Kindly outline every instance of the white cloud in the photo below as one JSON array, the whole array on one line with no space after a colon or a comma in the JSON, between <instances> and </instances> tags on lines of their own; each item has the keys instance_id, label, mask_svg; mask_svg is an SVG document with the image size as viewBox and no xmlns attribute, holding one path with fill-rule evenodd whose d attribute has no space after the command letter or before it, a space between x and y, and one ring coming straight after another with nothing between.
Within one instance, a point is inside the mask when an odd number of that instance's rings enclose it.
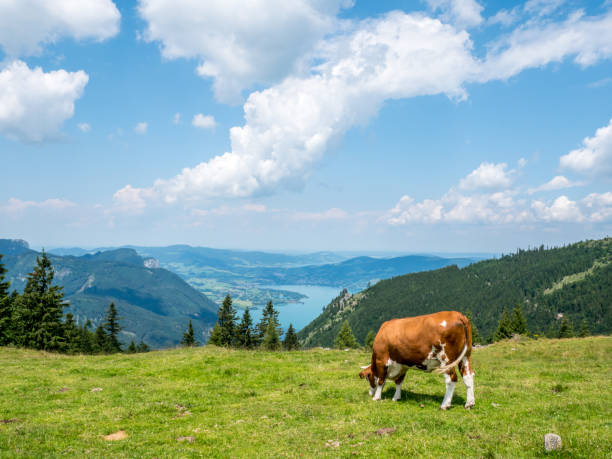
<instances>
[{"instance_id":1,"label":"white cloud","mask_svg":"<svg viewBox=\"0 0 612 459\"><path fill-rule=\"evenodd\" d=\"M483 162L478 168L473 171L466 177L459 182L459 188L468 190L475 189L501 189L509 187L511 185L512 181L507 170L507 163L492 164L494 163Z\"/></svg>"},{"instance_id":2,"label":"white cloud","mask_svg":"<svg viewBox=\"0 0 612 459\"><path fill-rule=\"evenodd\" d=\"M326 211L320 212L295 212L292 216L293 220L304 221L317 221L340 220L345 219L350 215L345 211L338 208L331 208Z\"/></svg>"},{"instance_id":3,"label":"white cloud","mask_svg":"<svg viewBox=\"0 0 612 459\"><path fill-rule=\"evenodd\" d=\"M524 5L524 11L529 14L534 14L540 16L544 16L549 15L559 9L567 0L528 0Z\"/></svg>"},{"instance_id":4,"label":"white cloud","mask_svg":"<svg viewBox=\"0 0 612 459\"><path fill-rule=\"evenodd\" d=\"M483 20L481 13L484 7L474 0L425 0L430 8L435 11L440 10L442 14L441 18L445 21L453 24L460 28L469 28L480 24Z\"/></svg>"},{"instance_id":5,"label":"white cloud","mask_svg":"<svg viewBox=\"0 0 612 459\"><path fill-rule=\"evenodd\" d=\"M573 182L569 180L563 176L556 176L548 182L544 184L534 188L530 188L527 193L531 194L542 191L549 191L569 188L583 185L579 182Z\"/></svg>"},{"instance_id":6,"label":"white cloud","mask_svg":"<svg viewBox=\"0 0 612 459\"><path fill-rule=\"evenodd\" d=\"M526 69L544 66L552 62L560 62L569 56L575 56L574 61L583 67L592 65L599 60L612 56L612 11L600 16L588 17L579 10L563 22L529 21L524 25L518 27L508 36L494 44L488 53L479 74L478 80L483 82L495 79L507 79Z\"/></svg>"},{"instance_id":7,"label":"white cloud","mask_svg":"<svg viewBox=\"0 0 612 459\"><path fill-rule=\"evenodd\" d=\"M212 115L204 115L200 113L194 116L191 124L195 127L203 129L213 129L216 125L216 121Z\"/></svg>"},{"instance_id":8,"label":"white cloud","mask_svg":"<svg viewBox=\"0 0 612 459\"><path fill-rule=\"evenodd\" d=\"M26 142L40 142L47 139L57 137L62 124L67 119L73 116L75 100L81 96L89 77L84 71L70 72L63 70L53 71L46 73L39 67L31 69L23 61L12 61L0 71L0 132L10 138Z\"/></svg>"},{"instance_id":9,"label":"white cloud","mask_svg":"<svg viewBox=\"0 0 612 459\"><path fill-rule=\"evenodd\" d=\"M585 210L589 215L589 220L593 222L600 222L610 220L612 220L612 191L600 194L596 193L592 193L582 200Z\"/></svg>"},{"instance_id":10,"label":"white cloud","mask_svg":"<svg viewBox=\"0 0 612 459\"><path fill-rule=\"evenodd\" d=\"M0 46L8 56L13 57L37 54L41 52L41 45L56 42L65 37L72 37L78 40L85 39L91 39L101 41L116 35L119 30L120 14L112 0L5 0L0 2Z\"/></svg>"},{"instance_id":11,"label":"white cloud","mask_svg":"<svg viewBox=\"0 0 612 459\"><path fill-rule=\"evenodd\" d=\"M487 24L492 25L499 24L503 26L507 27L511 25L520 20L520 14L519 9L520 8L516 7L511 10L507 10L503 9L498 11L495 15L488 18Z\"/></svg>"},{"instance_id":12,"label":"white cloud","mask_svg":"<svg viewBox=\"0 0 612 459\"><path fill-rule=\"evenodd\" d=\"M565 196L559 196L549 207L545 202L536 200L530 205L538 218L546 222L580 222L584 220L584 218L576 202L571 200Z\"/></svg>"},{"instance_id":13,"label":"white cloud","mask_svg":"<svg viewBox=\"0 0 612 459\"><path fill-rule=\"evenodd\" d=\"M1 210L8 213L19 213L31 208L51 210L62 210L73 207L77 207L75 203L71 201L63 199L53 198L42 201L25 201L15 198L9 198L5 206L0 206Z\"/></svg>"},{"instance_id":14,"label":"white cloud","mask_svg":"<svg viewBox=\"0 0 612 459\"><path fill-rule=\"evenodd\" d=\"M140 135L145 135L148 129L148 123L146 122L139 122L134 128L134 132Z\"/></svg>"},{"instance_id":15,"label":"white cloud","mask_svg":"<svg viewBox=\"0 0 612 459\"><path fill-rule=\"evenodd\" d=\"M173 118L173 124L180 124L181 122L181 114L176 112Z\"/></svg>"},{"instance_id":16,"label":"white cloud","mask_svg":"<svg viewBox=\"0 0 612 459\"><path fill-rule=\"evenodd\" d=\"M560 158L560 165L565 168L573 170L577 172L598 175L610 176L612 173L612 118L608 125L597 129L594 137L586 137L583 141L582 147L572 151Z\"/></svg>"},{"instance_id":17,"label":"white cloud","mask_svg":"<svg viewBox=\"0 0 612 459\"><path fill-rule=\"evenodd\" d=\"M268 84L277 82L293 70L302 56L311 50L315 43L326 34L336 30L336 14L341 7L349 4L344 0L254 0L247 2L239 0L209 1L198 2L190 0L139 0L138 12L148 24L143 37L148 41L160 41L162 54L166 59L195 58L201 60L196 72L201 76L212 78L216 98L227 103L240 101L240 92L256 83Z\"/></svg>"},{"instance_id":18,"label":"white cloud","mask_svg":"<svg viewBox=\"0 0 612 459\"><path fill-rule=\"evenodd\" d=\"M88 123L78 123L77 126L82 132L89 132L91 129L91 125Z\"/></svg>"}]
</instances>

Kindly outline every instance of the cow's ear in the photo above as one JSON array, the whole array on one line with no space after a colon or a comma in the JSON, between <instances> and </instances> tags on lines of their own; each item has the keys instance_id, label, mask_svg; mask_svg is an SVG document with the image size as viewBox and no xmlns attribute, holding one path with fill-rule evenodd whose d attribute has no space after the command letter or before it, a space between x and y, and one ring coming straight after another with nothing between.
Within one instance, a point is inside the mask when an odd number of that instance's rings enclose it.
<instances>
[{"instance_id":1,"label":"cow's ear","mask_svg":"<svg viewBox=\"0 0 612 459\"><path fill-rule=\"evenodd\" d=\"M359 373L359 377L362 379L364 379L365 376L363 371Z\"/></svg>"}]
</instances>

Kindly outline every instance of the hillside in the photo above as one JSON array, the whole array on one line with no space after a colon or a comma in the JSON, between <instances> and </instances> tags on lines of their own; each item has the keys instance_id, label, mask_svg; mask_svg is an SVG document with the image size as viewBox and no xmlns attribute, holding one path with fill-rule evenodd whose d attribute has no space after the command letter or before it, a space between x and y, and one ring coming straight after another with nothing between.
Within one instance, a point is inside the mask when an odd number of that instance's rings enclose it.
<instances>
[{"instance_id":1,"label":"hillside","mask_svg":"<svg viewBox=\"0 0 612 459\"><path fill-rule=\"evenodd\" d=\"M418 315L444 310L471 311L474 322L485 337L493 333L504 308L510 309L521 303L531 332L542 334L562 315L567 316L577 329L583 319L587 320L592 333L612 333L612 238L583 242L560 248L521 250L514 254L476 263L461 269L454 266L387 279L355 295L342 295L330 303L319 316L297 334L307 346L331 345L344 319L348 320L358 340L363 342L369 330L377 331L381 323L392 318Z\"/></svg>"},{"instance_id":2,"label":"hillside","mask_svg":"<svg viewBox=\"0 0 612 459\"><path fill-rule=\"evenodd\" d=\"M561 435L564 449L551 457L608 458L612 434L610 419L612 395L607 386L612 368L612 337L593 337L584 339L523 341L507 341L474 351L476 405L470 412L463 409L465 386L459 381L450 411L438 409L445 391L442 377L412 370L407 375L401 400L393 403L394 384L386 385L381 402L371 402L365 382L356 377L360 366L370 360L367 352L318 350L276 353L230 350L211 347L157 351L143 354L98 356L67 356L0 347L0 365L4 372L0 400L0 455L36 457L220 457L535 457L544 455L543 436L550 431ZM109 441L103 437L123 430L123 440ZM387 428L392 432L381 436L375 431ZM576 371L575 362L589 362Z\"/></svg>"},{"instance_id":3,"label":"hillside","mask_svg":"<svg viewBox=\"0 0 612 459\"><path fill-rule=\"evenodd\" d=\"M189 320L193 320L194 326L200 338L214 325L218 306L175 274L167 270L155 267L154 261L144 259L131 249L118 249L79 257L49 255L55 271L55 284L61 285L69 306L65 311L73 313L78 323L82 324L89 319L95 327L101 321L110 302L115 302L124 328L120 338L125 342L143 340L152 347L168 347L178 344ZM11 283L11 288L21 291L25 285L27 273L32 271L39 253L28 248L26 244L0 239L0 253L7 253L2 260L8 272L7 278Z\"/></svg>"}]
</instances>

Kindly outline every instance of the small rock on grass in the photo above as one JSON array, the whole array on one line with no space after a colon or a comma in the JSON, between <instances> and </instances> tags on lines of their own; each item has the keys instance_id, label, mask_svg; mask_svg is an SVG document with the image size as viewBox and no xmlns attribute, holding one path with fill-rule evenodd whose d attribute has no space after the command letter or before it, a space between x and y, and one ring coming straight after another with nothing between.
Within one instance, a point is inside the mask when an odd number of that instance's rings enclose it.
<instances>
[{"instance_id":1,"label":"small rock on grass","mask_svg":"<svg viewBox=\"0 0 612 459\"><path fill-rule=\"evenodd\" d=\"M99 392L103 391L103 388L99 387L95 387L91 389L91 392Z\"/></svg>"},{"instance_id":2,"label":"small rock on grass","mask_svg":"<svg viewBox=\"0 0 612 459\"><path fill-rule=\"evenodd\" d=\"M337 448L340 446L340 442L338 441L332 440L328 440L325 445L326 448Z\"/></svg>"},{"instance_id":3,"label":"small rock on grass","mask_svg":"<svg viewBox=\"0 0 612 459\"><path fill-rule=\"evenodd\" d=\"M493 402L491 403L493 407L497 407L496 408L500 406L500 404Z\"/></svg>"},{"instance_id":4,"label":"small rock on grass","mask_svg":"<svg viewBox=\"0 0 612 459\"><path fill-rule=\"evenodd\" d=\"M17 418L11 418L9 419L0 419L0 424L6 424L18 422L20 420Z\"/></svg>"},{"instance_id":5,"label":"small rock on grass","mask_svg":"<svg viewBox=\"0 0 612 459\"><path fill-rule=\"evenodd\" d=\"M193 443L195 440L196 439L192 436L180 436L182 437L178 437L177 440L179 442L184 442Z\"/></svg>"},{"instance_id":6,"label":"small rock on grass","mask_svg":"<svg viewBox=\"0 0 612 459\"><path fill-rule=\"evenodd\" d=\"M67 387L63 387L59 389L58 392L62 392L62 393L71 390Z\"/></svg>"},{"instance_id":7,"label":"small rock on grass","mask_svg":"<svg viewBox=\"0 0 612 459\"><path fill-rule=\"evenodd\" d=\"M545 446L546 451L560 450L562 447L562 441L560 436L552 433L547 433L544 438Z\"/></svg>"},{"instance_id":8,"label":"small rock on grass","mask_svg":"<svg viewBox=\"0 0 612 459\"><path fill-rule=\"evenodd\" d=\"M375 434L382 436L393 434L396 430L396 428L392 428L390 427L388 428L383 428L376 430Z\"/></svg>"},{"instance_id":9,"label":"small rock on grass","mask_svg":"<svg viewBox=\"0 0 612 459\"><path fill-rule=\"evenodd\" d=\"M102 437L107 441L117 441L122 440L128 437L128 436L125 431L121 430L120 430L116 432Z\"/></svg>"}]
</instances>

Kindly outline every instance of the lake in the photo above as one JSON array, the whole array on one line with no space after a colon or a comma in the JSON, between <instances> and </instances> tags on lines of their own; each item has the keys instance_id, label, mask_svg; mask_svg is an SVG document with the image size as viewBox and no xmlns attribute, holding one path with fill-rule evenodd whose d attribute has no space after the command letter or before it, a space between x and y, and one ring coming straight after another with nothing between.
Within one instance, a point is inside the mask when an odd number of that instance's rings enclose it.
<instances>
[{"instance_id":1,"label":"lake","mask_svg":"<svg viewBox=\"0 0 612 459\"><path fill-rule=\"evenodd\" d=\"M329 304L333 298L337 297L341 291L341 288L320 286L304 285L270 285L261 287L272 289L287 290L297 292L308 296L299 303L275 304L275 309L279 311L279 320L283 330L287 330L290 324L292 324L296 332L300 330L309 323L321 313L323 308ZM263 306L256 309L249 309L254 324L258 323L262 316ZM242 312L238 311L238 322L241 320Z\"/></svg>"}]
</instances>

